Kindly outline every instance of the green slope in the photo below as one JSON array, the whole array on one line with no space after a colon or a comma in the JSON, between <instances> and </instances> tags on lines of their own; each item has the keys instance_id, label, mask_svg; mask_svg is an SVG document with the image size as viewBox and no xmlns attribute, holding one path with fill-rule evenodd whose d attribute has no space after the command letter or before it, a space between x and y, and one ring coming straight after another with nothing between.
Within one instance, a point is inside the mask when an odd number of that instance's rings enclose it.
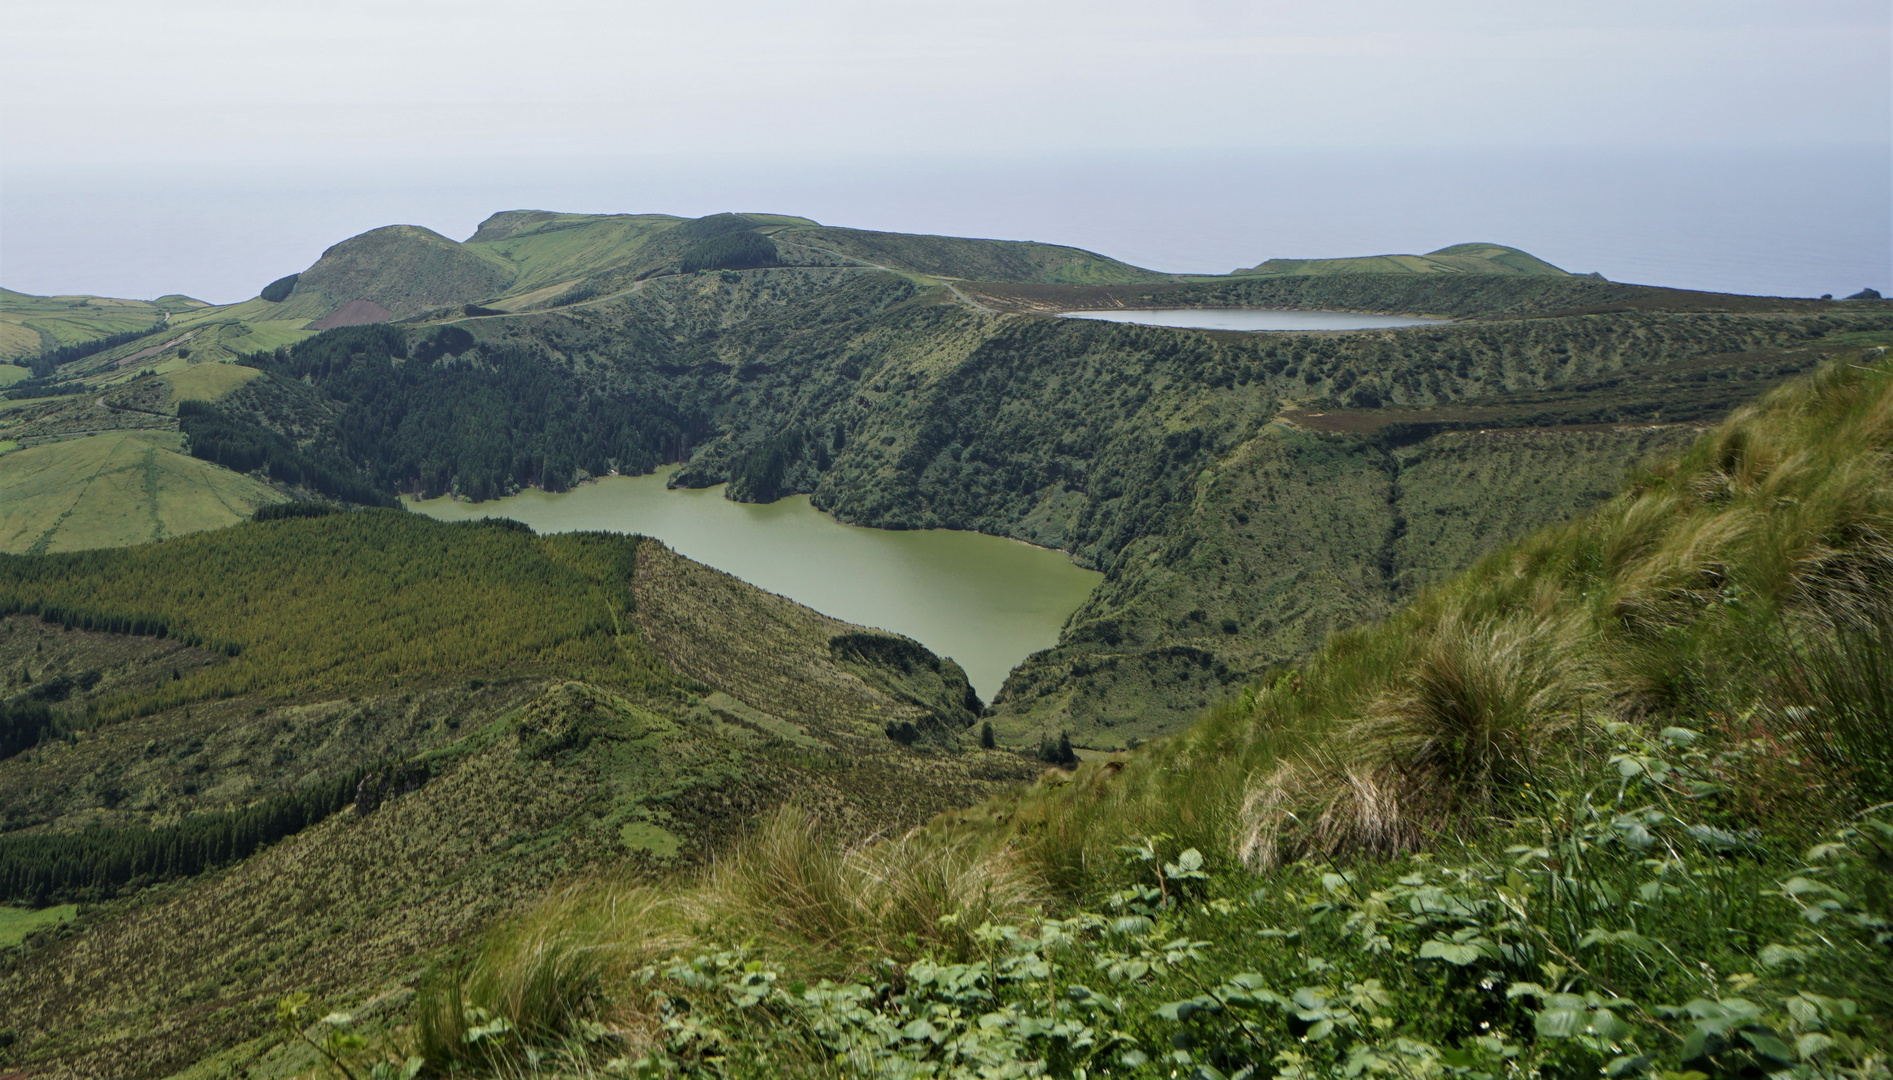
<instances>
[{"instance_id":1,"label":"green slope","mask_svg":"<svg viewBox=\"0 0 1893 1080\"><path fill-rule=\"evenodd\" d=\"M612 470L641 472L691 446L679 484L728 483L735 498L802 490L841 520L878 526L971 528L1063 549L1107 578L1052 651L1028 660L992 705L1002 738L1028 747L1067 728L1081 745L1105 749L1174 728L1246 676L1301 655L1331 629L1384 613L1419 586L1465 566L1493 544L1591 505L1641 456L1675 446L1740 403L1846 345L1826 335L1893 326L1884 310L1664 292L1580 278L1482 275L1340 275L1154 286L1164 302L1238 302L1453 312L1454 326L1345 335L1253 335L1114 325L982 311L895 274L778 268L647 280L637 291L572 310L459 320L451 327L336 333L271 362L273 374L227 399L259 430L293 424L269 394L337 394L328 424L374 435L351 444L361 469L383 488L484 497L534 484L554 489ZM1098 286L967 286L987 307L1053 305L1057 290L1094 303Z\"/></svg>"},{"instance_id":2,"label":"green slope","mask_svg":"<svg viewBox=\"0 0 1893 1080\"><path fill-rule=\"evenodd\" d=\"M500 293L514 279L514 269L503 260L485 255L424 228L413 226L389 226L358 235L327 249L316 263L302 273L281 306L283 320L305 315L318 322L351 303L379 306L381 315L364 314L357 322L372 322L411 316L430 309L473 301Z\"/></svg>"},{"instance_id":3,"label":"green slope","mask_svg":"<svg viewBox=\"0 0 1893 1080\"><path fill-rule=\"evenodd\" d=\"M583 867L602 863L651 880L706 857L755 815L792 798L823 809L844 833L903 827L1030 775L1018 758L970 747L965 676L909 640L827 619L631 536L538 536L500 524L449 525L391 510L261 523L113 552L0 559L0 605L46 612L73 625L0 617L0 663L11 700L94 671L52 714L61 737L0 760L0 882L31 881L30 840L88 827L91 851L127 846L144 830L205 821L363 775L355 806L267 845L233 867L169 882L111 878L54 884L50 898L83 900L76 925L34 937L0 967L0 1027L19 1037L0 1059L77 1075L161 1076L217 1052L262 1053L275 997L300 988L357 1000L412 991L425 960ZM99 632L126 612L166 630L162 637ZM916 732L908 744L888 735L905 724Z\"/></svg>"},{"instance_id":4,"label":"green slope","mask_svg":"<svg viewBox=\"0 0 1893 1080\"><path fill-rule=\"evenodd\" d=\"M1449 246L1423 255L1389 255L1327 259L1270 259L1252 268L1234 271L1238 275L1318 275L1363 273L1386 274L1473 274L1565 276L1568 272L1518 249L1491 243L1468 243Z\"/></svg>"},{"instance_id":5,"label":"green slope","mask_svg":"<svg viewBox=\"0 0 1893 1080\"><path fill-rule=\"evenodd\" d=\"M649 891L602 879L561 894L496 931L405 1014L407 1039L360 1053L361 1065L412 1047L434 1068L484 1077L581 1075L635 1055L645 1072L750 1077L864 1075L1292 1076L1312 1080L1389 1076L1874 1075L1893 1036L1893 989L1885 965L1893 761L1887 750L1893 594L1881 573L1893 528L1893 382L1884 357L1853 352L1743 410L1680 457L1656 463L1599 510L1507 546L1375 624L1331 637L1306 663L1253 684L1184 732L871 845L834 844L810 815L783 814L713 869ZM961 888L931 905L927 885L944 880Z\"/></svg>"},{"instance_id":6,"label":"green slope","mask_svg":"<svg viewBox=\"0 0 1893 1080\"><path fill-rule=\"evenodd\" d=\"M183 454L182 440L174 433L126 431L44 443L0 455L0 487L7 495L0 503L0 553L65 551L143 543L198 531L225 527L248 519L258 507L280 501L282 497L264 483Z\"/></svg>"},{"instance_id":7,"label":"green slope","mask_svg":"<svg viewBox=\"0 0 1893 1080\"><path fill-rule=\"evenodd\" d=\"M149 329L164 322L167 316L205 305L185 297L166 297L154 302L89 296L34 296L0 288L0 364L15 360L23 363L53 350L81 348L111 337Z\"/></svg>"},{"instance_id":8,"label":"green slope","mask_svg":"<svg viewBox=\"0 0 1893 1080\"><path fill-rule=\"evenodd\" d=\"M989 240L870 231L830 227L793 226L773 233L777 242L831 252L859 262L931 276L981 281L1095 284L1170 280L1170 276L1139 268L1077 248L1031 242Z\"/></svg>"}]
</instances>

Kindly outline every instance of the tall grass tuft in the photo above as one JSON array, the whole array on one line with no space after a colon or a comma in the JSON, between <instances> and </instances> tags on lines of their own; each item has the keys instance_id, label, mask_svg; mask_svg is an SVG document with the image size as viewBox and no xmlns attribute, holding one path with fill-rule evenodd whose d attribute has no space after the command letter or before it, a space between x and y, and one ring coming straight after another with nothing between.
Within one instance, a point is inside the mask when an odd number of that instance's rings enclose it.
<instances>
[{"instance_id":1,"label":"tall grass tuft","mask_svg":"<svg viewBox=\"0 0 1893 1080\"><path fill-rule=\"evenodd\" d=\"M839 848L818 816L791 804L766 818L755 832L698 873L662 888L634 882L593 881L555 895L485 937L458 967L434 974L416 1007L417 1040L428 1060L500 1068L518 1046L569 1043L604 1029L635 1044L652 1028L652 1004L638 991L640 971L669 959L736 943L759 950L799 978L847 978L886 960L907 961L925 953L968 959L980 953L974 933L982 924L1018 924L1051 901L1040 879L1011 847L921 831Z\"/></svg>"},{"instance_id":2,"label":"tall grass tuft","mask_svg":"<svg viewBox=\"0 0 1893 1080\"><path fill-rule=\"evenodd\" d=\"M697 926L739 934L736 940L753 940L775 955L791 958L795 970L812 975L843 975L885 958L912 956L920 944L961 959L977 952L970 932L984 922L1015 922L1050 899L1039 879L1008 845L990 849L968 837L918 831L838 849L817 817L791 804L767 819L752 838L712 864L694 887L679 894L674 904Z\"/></svg>"},{"instance_id":3,"label":"tall grass tuft","mask_svg":"<svg viewBox=\"0 0 1893 1080\"><path fill-rule=\"evenodd\" d=\"M1864 801L1875 804L1893 801L1893 604L1884 602L1871 614L1856 612L1848 621L1783 634L1784 646L1779 654L1778 669L1788 697L1801 703L1784 708L1783 713L1807 737L1804 741L1837 773L1844 776Z\"/></svg>"}]
</instances>

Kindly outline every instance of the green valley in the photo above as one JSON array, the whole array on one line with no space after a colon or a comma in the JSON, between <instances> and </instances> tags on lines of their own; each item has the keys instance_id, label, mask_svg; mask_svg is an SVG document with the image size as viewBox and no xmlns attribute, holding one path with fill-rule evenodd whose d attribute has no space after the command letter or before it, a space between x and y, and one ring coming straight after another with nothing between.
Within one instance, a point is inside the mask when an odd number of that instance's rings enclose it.
<instances>
[{"instance_id":1,"label":"green valley","mask_svg":"<svg viewBox=\"0 0 1893 1080\"><path fill-rule=\"evenodd\" d=\"M1893 303L1736 296L1605 282L1493 243L1366 259L1271 260L1227 276L1170 276L1062 245L869 232L779 214L595 215L518 210L493 215L465 242L402 224L351 237L237 305L0 295L0 493L0 1065L34 1077L549 1076L1340 1076L1883 1077L1886 1024L1885 773L1885 424ZM486 500L667 468L671 484L758 503L795 495L851 526L967 529L1056 549L1103 577L1059 634L982 702L957 663L904 636L841 622L635 536L409 515L401 496ZM1432 316L1447 323L1345 332L1232 332L1059 318L1061 312L1249 307Z\"/></svg>"}]
</instances>

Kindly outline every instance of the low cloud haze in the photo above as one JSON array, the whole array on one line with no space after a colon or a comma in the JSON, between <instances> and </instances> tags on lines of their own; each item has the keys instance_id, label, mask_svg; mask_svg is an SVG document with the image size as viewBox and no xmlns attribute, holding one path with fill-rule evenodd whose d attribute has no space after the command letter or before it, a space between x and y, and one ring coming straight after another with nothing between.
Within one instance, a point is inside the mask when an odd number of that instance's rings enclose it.
<instances>
[{"instance_id":1,"label":"low cloud haze","mask_svg":"<svg viewBox=\"0 0 1893 1080\"><path fill-rule=\"evenodd\" d=\"M403 220L464 237L486 212L521 206L608 211L766 209L866 227L1008 236L1080 244L1162 269L1223 271L1272 256L1357 254L1490 238L1616 277L1750 291L1817 292L1889 285L1889 17L1886 3L1364 3L1063 3L662 5L609 3L145 3L12 1L1 40L0 282L17 289L238 299L354 231Z\"/></svg>"}]
</instances>

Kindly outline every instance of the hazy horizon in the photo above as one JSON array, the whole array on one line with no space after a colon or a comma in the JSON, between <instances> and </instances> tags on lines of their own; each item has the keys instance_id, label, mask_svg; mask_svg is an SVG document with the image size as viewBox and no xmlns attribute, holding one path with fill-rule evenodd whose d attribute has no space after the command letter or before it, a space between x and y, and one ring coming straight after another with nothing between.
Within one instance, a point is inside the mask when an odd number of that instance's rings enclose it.
<instances>
[{"instance_id":1,"label":"hazy horizon","mask_svg":"<svg viewBox=\"0 0 1893 1080\"><path fill-rule=\"evenodd\" d=\"M1417 252L1471 239L1513 244L1569 269L1659 285L1803 295L1893 287L1893 21L1886 4L1605 0L1573 10L1462 0L1418 7L1380 0L1337 7L1213 0L1156 9L1131 3L969 3L950 10L826 0L788 9L752 3L711 10L569 0L540 5L529 19L498 3L339 3L309 10L191 0L157 9L123 0L16 0L1 44L0 285L29 292L245 299L272 278L306 268L329 244L382 224L417 223L462 240L487 213L518 208L695 215L737 208L799 214L841 226L1068 243L1162 271L1223 272L1270 258Z\"/></svg>"}]
</instances>

